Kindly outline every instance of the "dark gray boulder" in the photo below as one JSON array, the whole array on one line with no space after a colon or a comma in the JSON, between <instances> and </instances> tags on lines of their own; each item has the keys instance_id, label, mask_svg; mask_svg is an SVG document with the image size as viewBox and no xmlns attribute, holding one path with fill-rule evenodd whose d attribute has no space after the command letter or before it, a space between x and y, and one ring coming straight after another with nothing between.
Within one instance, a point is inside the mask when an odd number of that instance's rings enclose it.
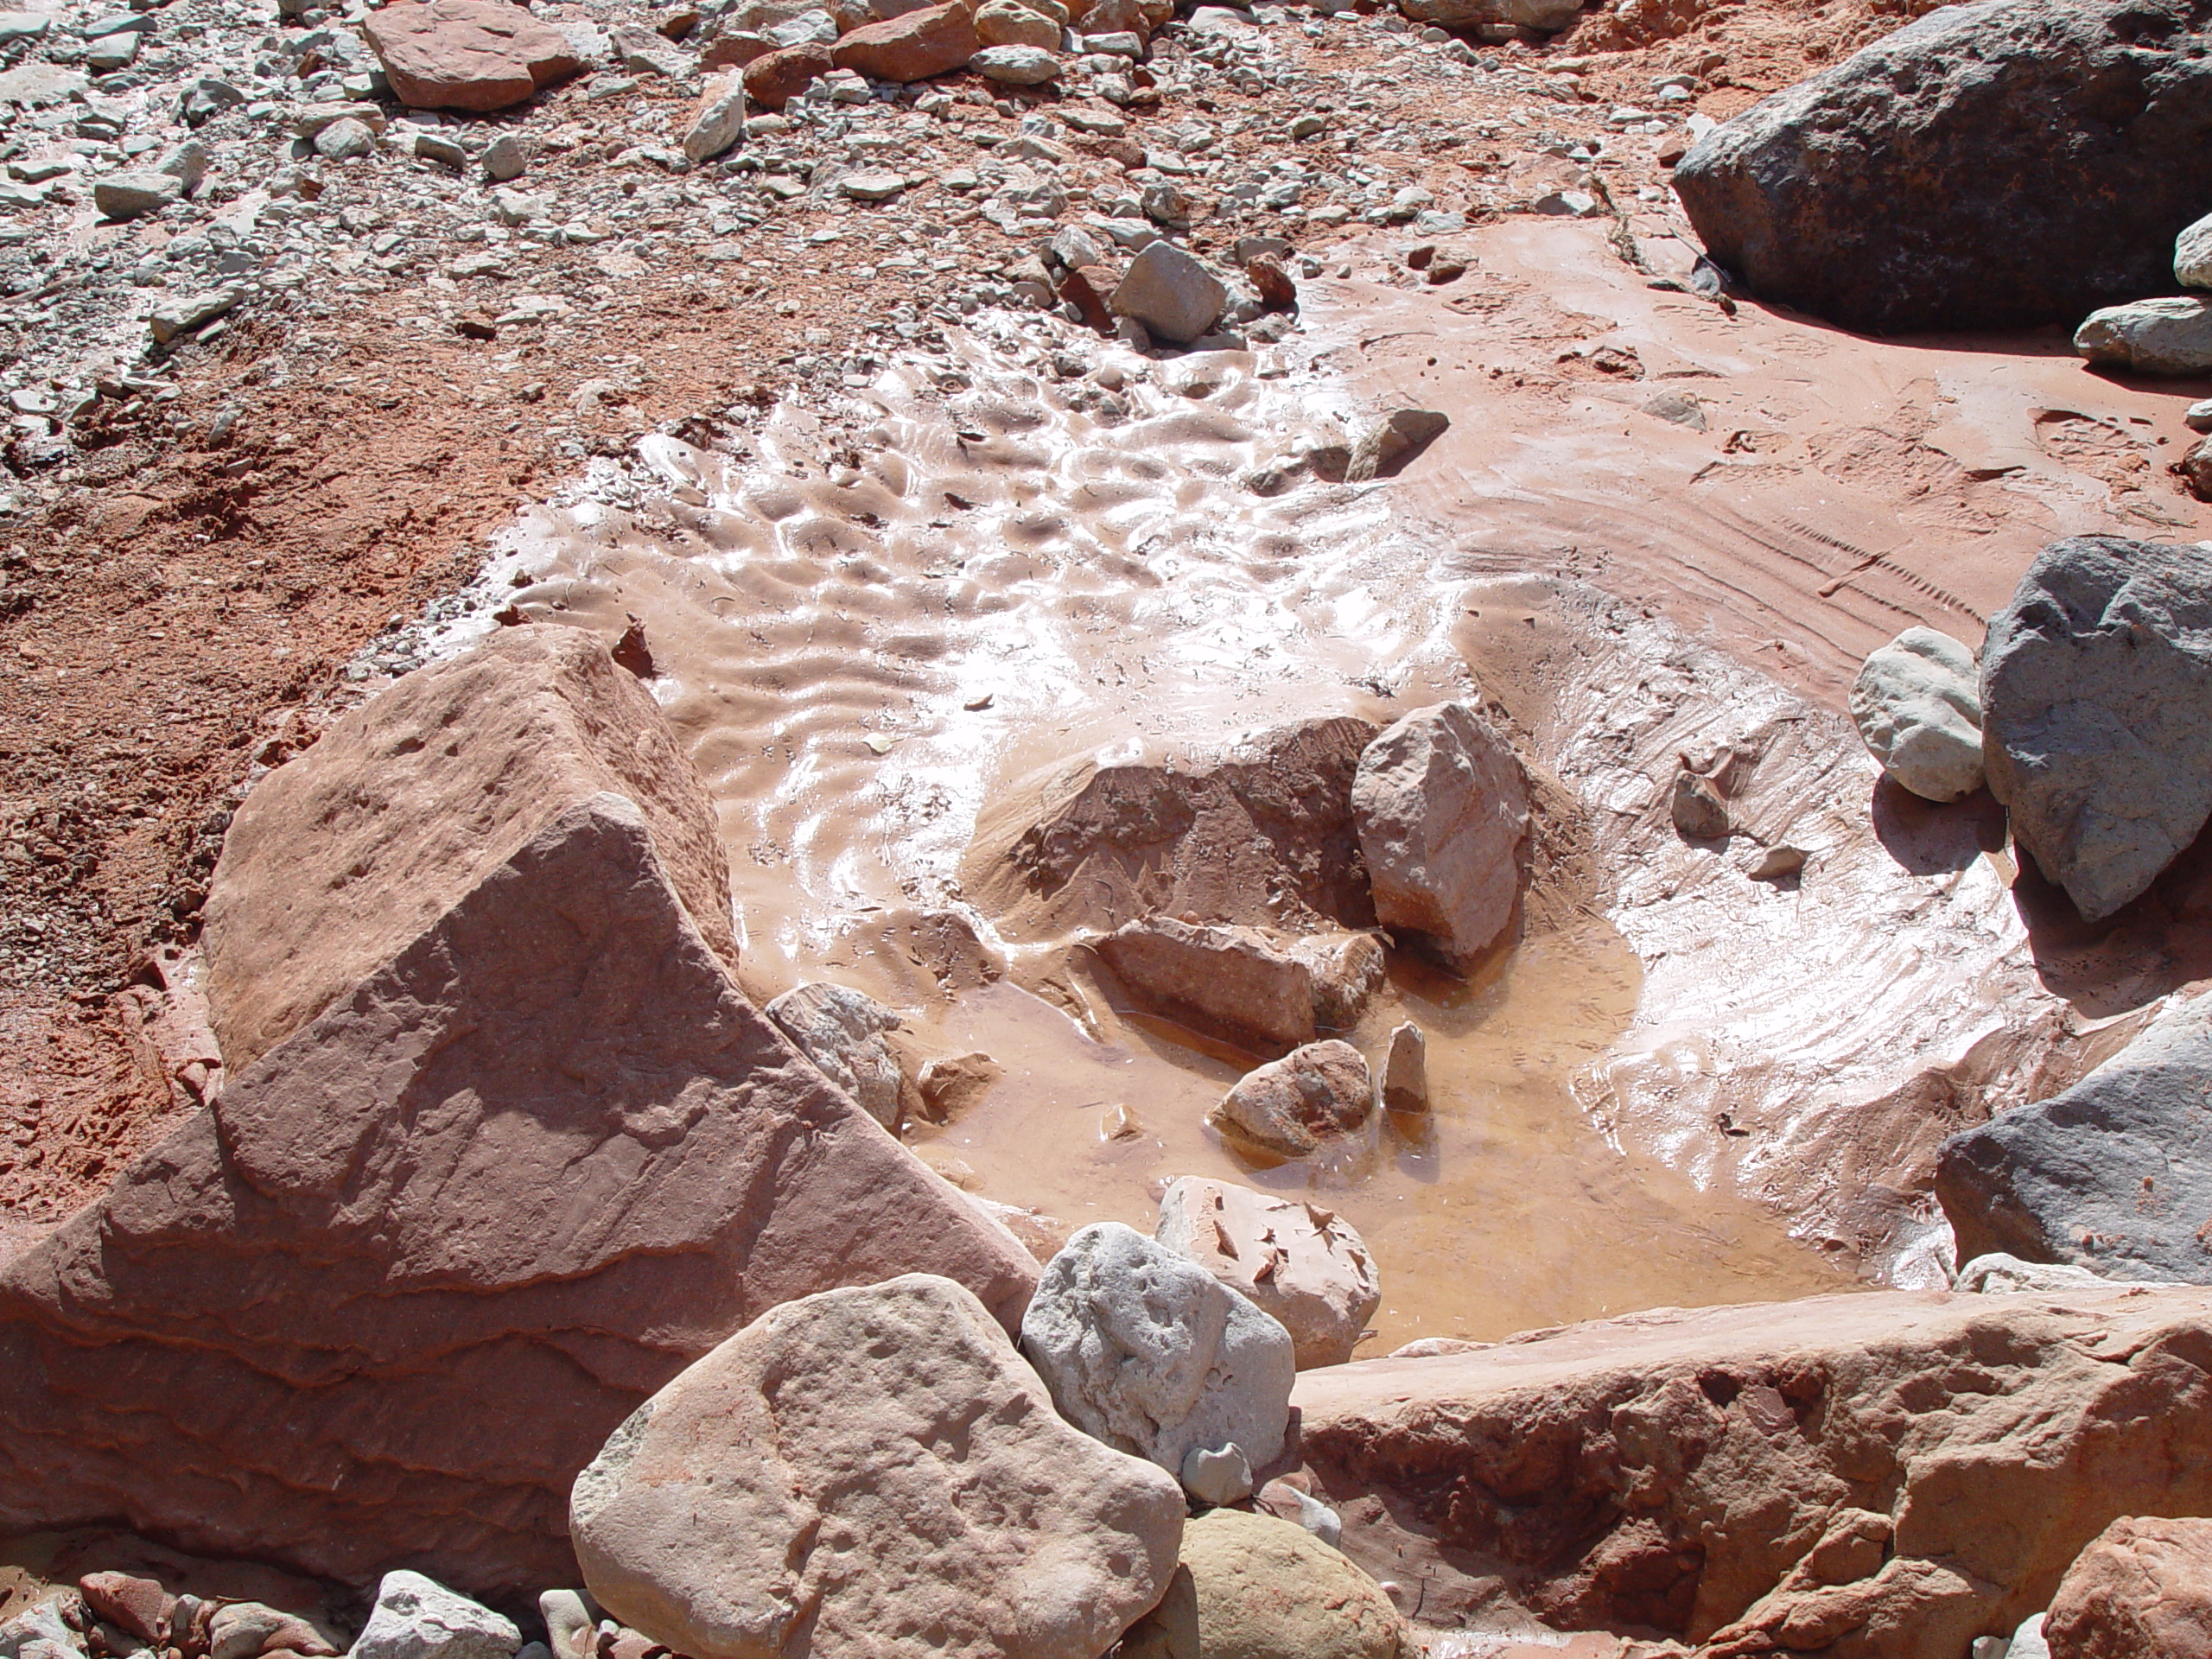
<instances>
[{"instance_id":1,"label":"dark gray boulder","mask_svg":"<svg viewBox=\"0 0 2212 1659\"><path fill-rule=\"evenodd\" d=\"M2199 547L2084 536L2051 543L2037 556L2006 607L1990 621L1980 670L1986 772L1990 790L2009 810L2013 836L2089 920L2102 919L2139 894L2196 838L2212 811L2212 554Z\"/></svg>"},{"instance_id":2,"label":"dark gray boulder","mask_svg":"<svg viewBox=\"0 0 2212 1659\"><path fill-rule=\"evenodd\" d=\"M2075 1264L2116 1279L2212 1283L2212 996L2166 1008L2128 1048L2062 1094L1948 1138L1939 1149L1936 1192L1955 1231L1961 1262L2000 1251L2029 1262Z\"/></svg>"},{"instance_id":3,"label":"dark gray boulder","mask_svg":"<svg viewBox=\"0 0 2212 1659\"><path fill-rule=\"evenodd\" d=\"M2098 307L2174 291L2175 236L2212 206L2212 176L2201 163L2212 140L2212 0L1986 0L1942 9L1725 123L1691 149L1675 171L1675 188L1712 256L1759 295L1856 329L1881 333L2076 323Z\"/></svg>"}]
</instances>

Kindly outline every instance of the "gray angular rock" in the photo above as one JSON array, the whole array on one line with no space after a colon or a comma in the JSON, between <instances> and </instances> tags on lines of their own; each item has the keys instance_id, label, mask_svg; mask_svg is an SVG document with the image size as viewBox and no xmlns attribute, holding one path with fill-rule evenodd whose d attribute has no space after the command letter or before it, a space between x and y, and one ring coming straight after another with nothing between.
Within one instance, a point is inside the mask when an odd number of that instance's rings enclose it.
<instances>
[{"instance_id":1,"label":"gray angular rock","mask_svg":"<svg viewBox=\"0 0 2212 1659\"><path fill-rule=\"evenodd\" d=\"M1011 85L1029 86L1042 84L1055 79L1061 67L1055 54L1031 45L1000 45L982 48L969 60L969 67L985 79Z\"/></svg>"},{"instance_id":2,"label":"gray angular rock","mask_svg":"<svg viewBox=\"0 0 2212 1659\"><path fill-rule=\"evenodd\" d=\"M1449 428L1449 417L1439 411L1402 408L1393 412L1363 433L1352 448L1343 477L1349 482L1362 482L1397 474Z\"/></svg>"},{"instance_id":3,"label":"gray angular rock","mask_svg":"<svg viewBox=\"0 0 2212 1659\"><path fill-rule=\"evenodd\" d=\"M105 219L123 221L157 211L182 197L186 190L183 181L175 175L159 171L128 171L109 174L93 182L94 205Z\"/></svg>"},{"instance_id":4,"label":"gray angular rock","mask_svg":"<svg viewBox=\"0 0 2212 1659\"><path fill-rule=\"evenodd\" d=\"M350 1659L512 1659L522 1643L519 1630L511 1620L416 1572L397 1569L384 1575L368 1621L351 1650Z\"/></svg>"},{"instance_id":5,"label":"gray angular rock","mask_svg":"<svg viewBox=\"0 0 2212 1659\"><path fill-rule=\"evenodd\" d=\"M1369 1121L1375 1109L1373 1081L1364 1058L1347 1043L1332 1039L1301 1046L1287 1056L1248 1072L1209 1114L1207 1122L1218 1132L1284 1159L1312 1156L1332 1138L1357 1131Z\"/></svg>"},{"instance_id":6,"label":"gray angular rock","mask_svg":"<svg viewBox=\"0 0 2212 1659\"><path fill-rule=\"evenodd\" d=\"M2202 830L2212 810L2212 553L2200 547L2083 536L2051 543L2037 556L2005 608L1992 620L1983 649L1980 684L1986 778L1993 793L2008 808L2013 836L2090 921L2103 918L2142 893Z\"/></svg>"},{"instance_id":7,"label":"gray angular rock","mask_svg":"<svg viewBox=\"0 0 2212 1659\"><path fill-rule=\"evenodd\" d=\"M2172 268L2175 279L2185 287L2194 289L2212 288L2212 215L2209 215L2186 226L2176 238Z\"/></svg>"},{"instance_id":8,"label":"gray angular rock","mask_svg":"<svg viewBox=\"0 0 2212 1659\"><path fill-rule=\"evenodd\" d=\"M1109 1446L1146 1458L1179 1477L1192 1450L1236 1444L1252 1466L1265 1467L1281 1450L1295 1366L1293 1341L1283 1325L1187 1258L1118 1223L1099 1223L1079 1230L1046 1265L1021 1325L1022 1348L1044 1380L1061 1415Z\"/></svg>"},{"instance_id":9,"label":"gray angular rock","mask_svg":"<svg viewBox=\"0 0 2212 1659\"><path fill-rule=\"evenodd\" d=\"M1177 245L1163 240L1151 243L1139 252L1108 300L1109 309L1116 315L1135 319L1155 336L1185 345L1207 332L1220 316L1229 297L1226 287L1199 259Z\"/></svg>"},{"instance_id":10,"label":"gray angular rock","mask_svg":"<svg viewBox=\"0 0 2212 1659\"><path fill-rule=\"evenodd\" d=\"M2091 363L2149 374L2174 376L2196 375L2212 369L2212 303L2194 296L2172 296L2138 300L2096 310L2082 323L2073 338L2076 352Z\"/></svg>"},{"instance_id":11,"label":"gray angular rock","mask_svg":"<svg viewBox=\"0 0 2212 1659\"><path fill-rule=\"evenodd\" d=\"M1939 1148L1936 1190L1966 1262L2001 1251L2031 1263L2068 1263L2116 1280L2212 1281L2212 996L2168 1007L2127 1048L2056 1097L2013 1109L1945 1141Z\"/></svg>"},{"instance_id":12,"label":"gray angular rock","mask_svg":"<svg viewBox=\"0 0 2212 1659\"><path fill-rule=\"evenodd\" d=\"M815 982L799 986L766 1003L765 1011L790 1039L835 1084L887 1128L895 1128L900 1114L904 1073L882 1034L902 1026L899 1016L861 992L835 984Z\"/></svg>"},{"instance_id":13,"label":"gray angular rock","mask_svg":"<svg viewBox=\"0 0 2212 1659\"><path fill-rule=\"evenodd\" d=\"M1352 787L1352 806L1379 920L1385 927L1419 935L1448 966L1464 970L1494 943L1510 920L1518 893L1517 849L1525 831L1528 814L1525 779L1519 762L1503 740L1465 704L1453 702L1418 709L1386 728L1362 754Z\"/></svg>"},{"instance_id":14,"label":"gray angular rock","mask_svg":"<svg viewBox=\"0 0 2212 1659\"><path fill-rule=\"evenodd\" d=\"M325 125L314 136L313 145L317 154L329 160L353 159L371 154L375 147L375 135L365 123L349 116L340 118Z\"/></svg>"},{"instance_id":15,"label":"gray angular rock","mask_svg":"<svg viewBox=\"0 0 2212 1659\"><path fill-rule=\"evenodd\" d=\"M1232 1443L1217 1451L1195 1446L1184 1459L1180 1478L1183 1489L1197 1502L1216 1506L1236 1503L1250 1496L1253 1491L1252 1471L1242 1449Z\"/></svg>"},{"instance_id":16,"label":"gray angular rock","mask_svg":"<svg viewBox=\"0 0 2212 1659\"><path fill-rule=\"evenodd\" d=\"M2068 1264L2031 1262L2002 1252L1993 1252L1974 1257L1959 1268L1954 1287L1961 1292L1987 1294L2038 1294L2072 1289L2093 1289L2110 1287L2116 1282L2087 1268Z\"/></svg>"},{"instance_id":17,"label":"gray angular rock","mask_svg":"<svg viewBox=\"0 0 2212 1659\"><path fill-rule=\"evenodd\" d=\"M743 141L746 132L744 91L741 76L731 75L710 86L695 111L680 145L684 155L696 165L723 154Z\"/></svg>"},{"instance_id":18,"label":"gray angular rock","mask_svg":"<svg viewBox=\"0 0 2212 1659\"><path fill-rule=\"evenodd\" d=\"M162 303L151 311L148 321L155 341L164 345L227 314L244 300L244 289L232 287L194 292Z\"/></svg>"},{"instance_id":19,"label":"gray angular rock","mask_svg":"<svg viewBox=\"0 0 2212 1659\"><path fill-rule=\"evenodd\" d=\"M1972 652L1960 642L1933 629L1913 626L1868 655L1850 693L1849 709L1860 735L1877 761L1903 788L1937 803L1955 800L1981 787L1984 777L1977 668Z\"/></svg>"},{"instance_id":20,"label":"gray angular rock","mask_svg":"<svg viewBox=\"0 0 2212 1659\"><path fill-rule=\"evenodd\" d=\"M2195 163L2212 143L2212 29L2193 0L1985 0L1942 8L1723 124L1689 149L1672 181L1709 254L1762 297L1796 306L1847 327L1878 332L2074 324L2092 310L2169 288L2176 235L2209 206Z\"/></svg>"},{"instance_id":21,"label":"gray angular rock","mask_svg":"<svg viewBox=\"0 0 2212 1659\"><path fill-rule=\"evenodd\" d=\"M1094 1659L1160 1596L1175 1567L1185 1508L1176 1480L1146 1461L1103 1446L1055 1416L1043 1386L979 1300L950 1280L912 1273L880 1284L821 1293L773 1308L677 1376L620 1427L573 1486L570 1528L592 1595L624 1624L696 1659Z\"/></svg>"}]
</instances>

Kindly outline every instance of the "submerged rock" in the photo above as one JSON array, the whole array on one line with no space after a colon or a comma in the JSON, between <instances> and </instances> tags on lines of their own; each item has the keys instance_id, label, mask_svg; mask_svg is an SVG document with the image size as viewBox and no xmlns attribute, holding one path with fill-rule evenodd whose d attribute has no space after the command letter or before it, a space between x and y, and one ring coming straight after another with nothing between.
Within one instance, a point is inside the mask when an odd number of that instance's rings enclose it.
<instances>
[{"instance_id":1,"label":"submerged rock","mask_svg":"<svg viewBox=\"0 0 2212 1659\"><path fill-rule=\"evenodd\" d=\"M1192 1450L1237 1445L1252 1467L1265 1467L1282 1449L1294 1363L1292 1340L1281 1325L1190 1260L1117 1223L1100 1223L1084 1228L1047 1263L1021 1325L1022 1348L1045 1381L1061 1414L1101 1442L1150 1460L1179 1477Z\"/></svg>"},{"instance_id":2,"label":"submerged rock","mask_svg":"<svg viewBox=\"0 0 2212 1659\"><path fill-rule=\"evenodd\" d=\"M2212 1282L2212 1252L2205 1230L2212 1205L2212 996L2168 1006L2126 1049L2048 1101L2017 1107L1945 1141L1939 1150L1936 1190L1965 1259L2001 1251L2031 1262L2063 1262L2119 1279Z\"/></svg>"},{"instance_id":3,"label":"submerged rock","mask_svg":"<svg viewBox=\"0 0 2212 1659\"><path fill-rule=\"evenodd\" d=\"M1471 966L1497 939L1510 920L1518 894L1517 851L1529 820L1526 786L1520 763L1503 740L1464 703L1445 703L1414 711L1384 729L1362 753L1352 786L1352 807L1378 919L1384 926L1416 934L1456 969Z\"/></svg>"},{"instance_id":4,"label":"submerged rock","mask_svg":"<svg viewBox=\"0 0 2212 1659\"><path fill-rule=\"evenodd\" d=\"M2212 1510L2212 1292L2133 1287L2006 1299L1885 1291L1746 1306L1653 1311L1433 1357L1382 1360L1301 1373L1294 1396L1307 1465L1325 1494L1361 1497L1344 1511L1346 1553L1432 1579L1432 1607L1473 1590L1450 1561L1501 1560L1518 1598L1558 1629L1649 1625L1720 1656L1813 1650L1837 1655L1964 1655L1970 1641L2047 1605L2069 1563L2118 1515Z\"/></svg>"},{"instance_id":5,"label":"submerged rock","mask_svg":"<svg viewBox=\"0 0 2212 1659\"><path fill-rule=\"evenodd\" d=\"M1377 1269L1358 1232L1340 1217L1312 1204L1262 1193L1236 1184L1200 1177L1183 1177L1172 1184L1161 1199L1155 1240L1195 1262L1281 1322L1292 1336L1299 1370L1348 1362L1381 1298Z\"/></svg>"},{"instance_id":6,"label":"submerged rock","mask_svg":"<svg viewBox=\"0 0 2212 1659\"><path fill-rule=\"evenodd\" d=\"M1972 652L1960 642L1933 629L1914 626L1867 656L1849 696L1850 712L1862 738L1876 760L1899 785L1925 799L1953 802L1980 787L1984 779L1977 667Z\"/></svg>"},{"instance_id":7,"label":"submerged rock","mask_svg":"<svg viewBox=\"0 0 2212 1659\"><path fill-rule=\"evenodd\" d=\"M2175 235L2205 209L2192 168L2212 138L2212 64L2203 14L2176 0L1985 0L1942 8L1724 123L1690 149L1674 172L1674 185L1710 256L1764 298L1800 307L1846 327L1879 332L2074 324L2093 309L2158 292L2171 284ZM2126 86L2126 116L2115 119L2109 87Z\"/></svg>"},{"instance_id":8,"label":"submerged rock","mask_svg":"<svg viewBox=\"0 0 2212 1659\"><path fill-rule=\"evenodd\" d=\"M617 1618L692 1659L1094 1659L1161 1595L1174 1568L1185 1507L1175 1479L1067 1426L990 1313L965 1288L934 1274L912 1274L880 1284L821 1293L775 1307L671 1380L622 1425L575 1482L569 1515L590 1592Z\"/></svg>"},{"instance_id":9,"label":"submerged rock","mask_svg":"<svg viewBox=\"0 0 2212 1659\"><path fill-rule=\"evenodd\" d=\"M1991 620L1981 658L1986 772L1992 792L2008 808L2013 836L2089 921L2101 919L2141 893L2201 831L2212 810L2212 551L2107 537L2080 537L2052 543L2037 556L2006 607Z\"/></svg>"},{"instance_id":10,"label":"submerged rock","mask_svg":"<svg viewBox=\"0 0 2212 1659\"><path fill-rule=\"evenodd\" d=\"M2212 1651L2212 1519L2124 1516L2113 1522L2070 1566L2044 1618L2043 1636L2054 1659L2202 1659Z\"/></svg>"},{"instance_id":11,"label":"submerged rock","mask_svg":"<svg viewBox=\"0 0 2212 1659\"><path fill-rule=\"evenodd\" d=\"M1330 1039L1300 1046L1285 1058L1255 1069L1240 1080L1207 1116L1210 1126L1284 1159L1312 1156L1329 1140L1360 1129L1376 1109L1373 1082L1364 1058L1347 1043Z\"/></svg>"},{"instance_id":12,"label":"submerged rock","mask_svg":"<svg viewBox=\"0 0 2212 1659\"><path fill-rule=\"evenodd\" d=\"M1097 953L1141 1007L1266 1054L1315 1040L1322 1026L1343 1029L1356 1023L1384 973L1383 949L1370 934L1332 934L1281 943L1255 928L1232 925L1192 925L1168 917L1130 922L1096 942Z\"/></svg>"}]
</instances>

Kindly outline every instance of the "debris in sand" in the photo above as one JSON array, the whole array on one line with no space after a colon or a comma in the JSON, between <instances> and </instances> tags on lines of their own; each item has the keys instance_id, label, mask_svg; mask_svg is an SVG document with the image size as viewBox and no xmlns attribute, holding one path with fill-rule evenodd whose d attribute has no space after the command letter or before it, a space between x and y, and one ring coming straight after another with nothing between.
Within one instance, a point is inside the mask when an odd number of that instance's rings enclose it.
<instances>
[{"instance_id":1,"label":"debris in sand","mask_svg":"<svg viewBox=\"0 0 2212 1659\"><path fill-rule=\"evenodd\" d=\"M1392 1029L1382 1075L1382 1100L1385 1109L1395 1114L1417 1115L1427 1112L1430 1104L1426 1065L1426 1040L1420 1026L1408 1020Z\"/></svg>"},{"instance_id":2,"label":"debris in sand","mask_svg":"<svg viewBox=\"0 0 2212 1659\"><path fill-rule=\"evenodd\" d=\"M1714 841L1726 838L1731 833L1731 823L1726 805L1711 780L1694 771L1684 757L1678 766L1669 797L1669 815L1675 828L1684 838L1694 841Z\"/></svg>"}]
</instances>

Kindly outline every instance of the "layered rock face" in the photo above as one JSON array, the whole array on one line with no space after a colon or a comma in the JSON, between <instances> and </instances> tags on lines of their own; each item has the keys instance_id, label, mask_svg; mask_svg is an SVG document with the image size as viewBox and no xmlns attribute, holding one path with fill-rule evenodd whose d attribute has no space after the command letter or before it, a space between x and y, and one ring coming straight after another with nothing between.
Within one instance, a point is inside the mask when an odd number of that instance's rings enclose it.
<instances>
[{"instance_id":1,"label":"layered rock face","mask_svg":"<svg viewBox=\"0 0 2212 1659\"><path fill-rule=\"evenodd\" d=\"M582 635L550 627L519 631L367 704L250 796L233 829L241 868L219 874L231 939L220 1003L247 1052L214 1108L127 1170L112 1192L0 1276L0 1527L23 1529L115 1517L205 1554L250 1555L356 1583L403 1560L473 1593L503 1599L574 1580L565 1518L568 1483L646 1394L770 1306L925 1266L964 1283L1011 1326L1035 1281L1029 1259L831 1086L736 989L714 941L728 933L703 795L690 775L655 770L651 698ZM346 984L404 889L445 896L443 910ZM626 796L601 786L626 743L637 756ZM384 785L377 756L414 770L411 793ZM288 849L302 883L288 892L276 877Z\"/></svg>"},{"instance_id":2,"label":"layered rock face","mask_svg":"<svg viewBox=\"0 0 2212 1659\"><path fill-rule=\"evenodd\" d=\"M672 1380L625 1424L576 1481L570 1517L591 1593L624 1623L695 1659L1094 1659L1159 1600L1175 1567L1185 1508L1176 1480L1147 1461L1112 1450L1059 1420L1040 1381L975 1296L944 1278L916 1273L874 1286L830 1291L775 1308Z\"/></svg>"},{"instance_id":3,"label":"layered rock face","mask_svg":"<svg viewBox=\"0 0 2212 1659\"><path fill-rule=\"evenodd\" d=\"M1345 1553L1390 1576L1433 1575L1433 1605L1446 1605L1453 1579L1499 1573L1523 1600L1562 1628L1651 1626L1702 1643L1707 1659L1743 1659L1782 1650L1853 1659L1964 1653L1974 1637L2005 1634L2048 1603L2069 1563L2120 1515L2203 1513L2212 1503L2212 1291L2139 1288L2012 1298L1886 1292L1744 1307L1664 1311L1541 1333L1475 1351L1302 1372L1294 1393L1308 1464L1344 1512Z\"/></svg>"},{"instance_id":4,"label":"layered rock face","mask_svg":"<svg viewBox=\"0 0 2212 1659\"><path fill-rule=\"evenodd\" d=\"M2031 1262L2069 1264L2120 1279L2212 1282L2212 996L2170 1005L2128 1048L2057 1096L2003 1113L1942 1143L1936 1187L1964 1261L1999 1251Z\"/></svg>"},{"instance_id":5,"label":"layered rock face","mask_svg":"<svg viewBox=\"0 0 2212 1659\"><path fill-rule=\"evenodd\" d=\"M2212 554L2200 548L2085 536L2056 542L2039 553L2007 607L1991 620L1982 654L1981 678L1986 766L1990 790L2008 809L2013 835L2089 921L2103 918L2137 896L2198 836L2212 810Z\"/></svg>"},{"instance_id":6,"label":"layered rock face","mask_svg":"<svg viewBox=\"0 0 2212 1659\"><path fill-rule=\"evenodd\" d=\"M2212 10L2199 0L1989 0L1942 9L1724 124L1692 149L1675 173L1675 186L1712 256L1760 294L1852 327L1878 332L2075 324L2095 308L2171 290L2175 236L2212 204L2193 163L2212 140Z\"/></svg>"},{"instance_id":7,"label":"layered rock face","mask_svg":"<svg viewBox=\"0 0 2212 1659\"><path fill-rule=\"evenodd\" d=\"M999 908L1031 911L1050 924L1108 927L1153 913L1287 929L1371 926L1375 919L1349 804L1353 774L1376 728L1356 717L1340 715L1262 731L1203 759L1075 763L1011 791L979 823L974 886Z\"/></svg>"}]
</instances>

